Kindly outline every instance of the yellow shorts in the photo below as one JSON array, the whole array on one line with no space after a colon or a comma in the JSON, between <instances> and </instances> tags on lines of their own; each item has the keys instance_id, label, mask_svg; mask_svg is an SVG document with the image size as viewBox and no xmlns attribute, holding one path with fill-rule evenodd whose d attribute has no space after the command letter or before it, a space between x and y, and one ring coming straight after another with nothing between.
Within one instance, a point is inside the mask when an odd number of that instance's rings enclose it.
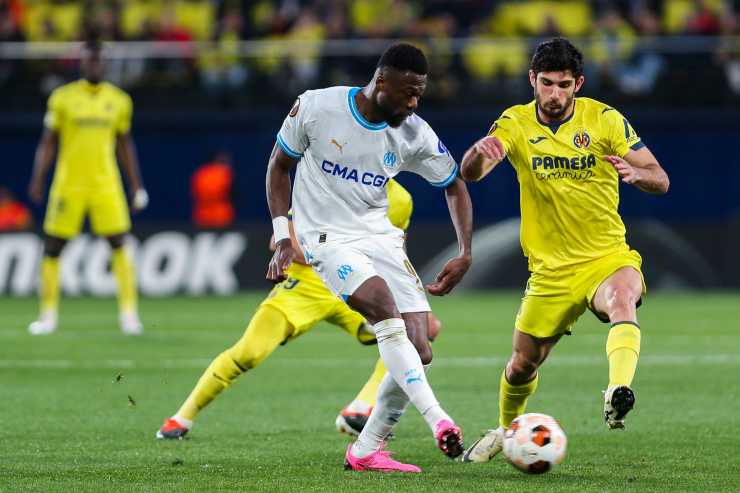
<instances>
[{"instance_id":1,"label":"yellow shorts","mask_svg":"<svg viewBox=\"0 0 740 493\"><path fill-rule=\"evenodd\" d=\"M622 267L633 267L641 274L641 258L638 252L626 249L607 256L566 269L554 275L532 272L515 322L516 329L538 338L544 338L570 332L576 321L588 308L592 310L591 302L599 286L611 275ZM608 322L600 316L594 312L601 321ZM647 291L643 280L643 294Z\"/></svg>"},{"instance_id":2,"label":"yellow shorts","mask_svg":"<svg viewBox=\"0 0 740 493\"><path fill-rule=\"evenodd\" d=\"M350 308L345 302L330 292L310 266L294 263L287 270L288 279L275 286L261 306L270 306L282 312L295 330L288 339L292 339L308 331L321 321L326 321L339 327L358 339L362 344L372 344L376 343L374 334L363 329L364 317Z\"/></svg>"},{"instance_id":3,"label":"yellow shorts","mask_svg":"<svg viewBox=\"0 0 740 493\"><path fill-rule=\"evenodd\" d=\"M70 239L77 235L81 232L85 217L89 214L91 227L94 234L102 236L111 236L125 233L129 231L131 226L127 203L121 184L117 183L111 186L104 187L100 190L90 189L65 189L53 187L50 193L43 229L47 234L64 239Z\"/></svg>"}]
</instances>

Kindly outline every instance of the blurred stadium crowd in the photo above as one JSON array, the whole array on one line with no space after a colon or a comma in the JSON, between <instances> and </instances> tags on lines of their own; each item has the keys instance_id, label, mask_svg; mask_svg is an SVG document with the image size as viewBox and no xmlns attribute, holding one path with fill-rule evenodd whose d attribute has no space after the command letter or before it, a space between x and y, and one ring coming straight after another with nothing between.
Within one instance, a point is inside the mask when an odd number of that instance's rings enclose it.
<instances>
[{"instance_id":1,"label":"blurred stadium crowd","mask_svg":"<svg viewBox=\"0 0 740 493\"><path fill-rule=\"evenodd\" d=\"M659 98L661 78L684 79L700 86L680 98L704 104L708 101L722 104L740 95L740 51L737 0L500 0L119 0L0 0L0 46L6 42L59 42L80 40L93 34L109 41L181 42L177 56L138 58L130 52L109 65L109 79L134 93L139 108L161 104L161 89L167 88L168 102L188 106L211 105L215 102L250 105L281 102L310 87L363 82L369 75L367 69L376 60L377 53L352 54L352 47L373 39L402 38L414 40L429 50L433 71L428 97L438 103L459 102L461 97L484 101L522 96L528 90L521 80L533 45L541 37L561 34L578 39L588 61L587 74L591 93ZM0 86L19 88L24 95L2 106L39 106L54 87L76 77L77 62L72 52L49 59L4 56L0 48ZM326 51L332 40L352 40L355 44L333 53ZM252 41L293 41L299 52ZM666 94L665 102L672 103L675 95Z\"/></svg>"}]
</instances>

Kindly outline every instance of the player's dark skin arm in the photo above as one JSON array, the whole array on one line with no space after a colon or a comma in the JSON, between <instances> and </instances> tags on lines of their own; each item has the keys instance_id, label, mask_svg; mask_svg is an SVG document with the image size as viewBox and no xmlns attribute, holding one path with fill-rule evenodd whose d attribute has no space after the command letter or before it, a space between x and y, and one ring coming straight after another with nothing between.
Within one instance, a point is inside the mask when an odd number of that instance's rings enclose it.
<instances>
[{"instance_id":1,"label":"player's dark skin arm","mask_svg":"<svg viewBox=\"0 0 740 493\"><path fill-rule=\"evenodd\" d=\"M668 191L670 184L667 174L660 165L655 157L647 147L643 147L637 150L631 150L622 158L611 155L604 156L604 158L614 166L623 182L634 185L642 191L654 194L664 194Z\"/></svg>"},{"instance_id":2,"label":"player's dark skin arm","mask_svg":"<svg viewBox=\"0 0 740 493\"><path fill-rule=\"evenodd\" d=\"M144 188L142 182L140 174L137 155L136 148L130 133L119 134L116 139L116 147L120 165L126 175L131 190L132 198L136 191ZM132 200L132 211L137 212L138 210Z\"/></svg>"},{"instance_id":3,"label":"player's dark skin arm","mask_svg":"<svg viewBox=\"0 0 740 493\"><path fill-rule=\"evenodd\" d=\"M36 150L35 154L33 170L28 192L31 199L37 206L43 202L44 190L45 181L52 164L58 143L58 133L48 128L45 128Z\"/></svg>"},{"instance_id":4,"label":"player's dark skin arm","mask_svg":"<svg viewBox=\"0 0 740 493\"><path fill-rule=\"evenodd\" d=\"M282 216L287 217L289 212L290 206L291 187L290 172L296 165L298 160L285 153L276 143L272 151L268 164L266 179L267 200L272 219ZM272 282L280 282L286 279L285 271L296 256L296 252L293 247L290 238L285 238L276 243L275 252L269 264L266 278Z\"/></svg>"},{"instance_id":5,"label":"player's dark skin arm","mask_svg":"<svg viewBox=\"0 0 740 493\"><path fill-rule=\"evenodd\" d=\"M445 190L446 197L451 218L456 232L459 248L459 255L447 262L432 284L427 285L428 292L433 295L440 296L447 294L460 282L472 263L472 238L473 222L472 203L465 182L458 176Z\"/></svg>"}]
</instances>

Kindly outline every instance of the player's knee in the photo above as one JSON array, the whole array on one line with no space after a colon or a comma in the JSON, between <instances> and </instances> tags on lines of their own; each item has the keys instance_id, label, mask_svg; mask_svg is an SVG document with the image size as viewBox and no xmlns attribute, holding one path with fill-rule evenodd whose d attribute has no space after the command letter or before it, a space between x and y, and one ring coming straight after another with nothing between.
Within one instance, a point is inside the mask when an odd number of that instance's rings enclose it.
<instances>
[{"instance_id":1,"label":"player's knee","mask_svg":"<svg viewBox=\"0 0 740 493\"><path fill-rule=\"evenodd\" d=\"M120 234L122 235L116 235L108 237L107 238L109 244L112 249L117 249L121 248L124 244L124 235Z\"/></svg>"},{"instance_id":2,"label":"player's knee","mask_svg":"<svg viewBox=\"0 0 740 493\"><path fill-rule=\"evenodd\" d=\"M380 321L395 318L399 318L400 314L395 307L395 303L392 298L388 299L382 296L379 296L371 300L366 304L367 314L366 318L369 320Z\"/></svg>"},{"instance_id":3,"label":"player's knee","mask_svg":"<svg viewBox=\"0 0 740 493\"><path fill-rule=\"evenodd\" d=\"M607 302L610 313L627 311L630 312L634 310L640 294L631 288L624 286L626 287L618 287L613 290L608 299Z\"/></svg>"},{"instance_id":4,"label":"player's knee","mask_svg":"<svg viewBox=\"0 0 740 493\"><path fill-rule=\"evenodd\" d=\"M61 253L66 242L59 238L51 237L47 237L44 243L44 256L51 257L59 257Z\"/></svg>"},{"instance_id":5,"label":"player's knee","mask_svg":"<svg viewBox=\"0 0 740 493\"><path fill-rule=\"evenodd\" d=\"M241 371L241 373L254 368L257 366L269 356L270 352L265 349L261 349L249 344L238 343L228 350L228 352L230 357Z\"/></svg>"},{"instance_id":6,"label":"player's knee","mask_svg":"<svg viewBox=\"0 0 740 493\"><path fill-rule=\"evenodd\" d=\"M364 289L365 285L359 290L349 297L349 303L351 307L355 309L363 315L370 324L375 324L381 321L401 317L396 307L395 301L392 294L388 288L382 289Z\"/></svg>"},{"instance_id":7,"label":"player's knee","mask_svg":"<svg viewBox=\"0 0 740 493\"><path fill-rule=\"evenodd\" d=\"M520 352L515 352L509 362L508 367L507 377L510 383L515 384L523 383L531 379L531 377L535 374L539 366L537 361Z\"/></svg>"}]
</instances>

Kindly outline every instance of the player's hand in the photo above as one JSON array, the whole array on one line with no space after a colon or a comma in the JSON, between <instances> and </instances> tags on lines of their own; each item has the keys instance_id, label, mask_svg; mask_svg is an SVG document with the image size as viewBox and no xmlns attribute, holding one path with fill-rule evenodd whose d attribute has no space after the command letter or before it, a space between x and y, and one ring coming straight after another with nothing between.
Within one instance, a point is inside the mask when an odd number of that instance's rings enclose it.
<instances>
[{"instance_id":1,"label":"player's hand","mask_svg":"<svg viewBox=\"0 0 740 493\"><path fill-rule=\"evenodd\" d=\"M478 140L473 146L473 151L485 158L498 162L499 162L505 158L505 149L502 142L496 136L487 136Z\"/></svg>"},{"instance_id":2,"label":"player's hand","mask_svg":"<svg viewBox=\"0 0 740 493\"><path fill-rule=\"evenodd\" d=\"M603 158L613 165L613 166L618 173L623 182L629 184L633 184L641 180L642 176L639 169L632 166L623 159L617 156L607 155Z\"/></svg>"},{"instance_id":3,"label":"player's hand","mask_svg":"<svg viewBox=\"0 0 740 493\"><path fill-rule=\"evenodd\" d=\"M441 271L437 276L435 282L431 283L426 286L427 290L431 295L438 296L442 296L448 294L460 282L472 263L471 256L460 256L452 259L447 262Z\"/></svg>"},{"instance_id":4,"label":"player's hand","mask_svg":"<svg viewBox=\"0 0 740 493\"><path fill-rule=\"evenodd\" d=\"M44 188L42 183L36 180L32 180L29 186L28 193L33 203L40 206L43 202L43 196Z\"/></svg>"},{"instance_id":5,"label":"player's hand","mask_svg":"<svg viewBox=\"0 0 740 493\"><path fill-rule=\"evenodd\" d=\"M285 272L292 262L296 255L296 253L292 245L290 238L285 238L277 243L275 252L269 264L266 278L271 282L276 283L284 281L287 277Z\"/></svg>"},{"instance_id":6,"label":"player's hand","mask_svg":"<svg viewBox=\"0 0 740 493\"><path fill-rule=\"evenodd\" d=\"M149 197L147 191L143 188L137 188L132 194L131 204L132 212L136 213L144 209L148 206L149 201Z\"/></svg>"}]
</instances>

